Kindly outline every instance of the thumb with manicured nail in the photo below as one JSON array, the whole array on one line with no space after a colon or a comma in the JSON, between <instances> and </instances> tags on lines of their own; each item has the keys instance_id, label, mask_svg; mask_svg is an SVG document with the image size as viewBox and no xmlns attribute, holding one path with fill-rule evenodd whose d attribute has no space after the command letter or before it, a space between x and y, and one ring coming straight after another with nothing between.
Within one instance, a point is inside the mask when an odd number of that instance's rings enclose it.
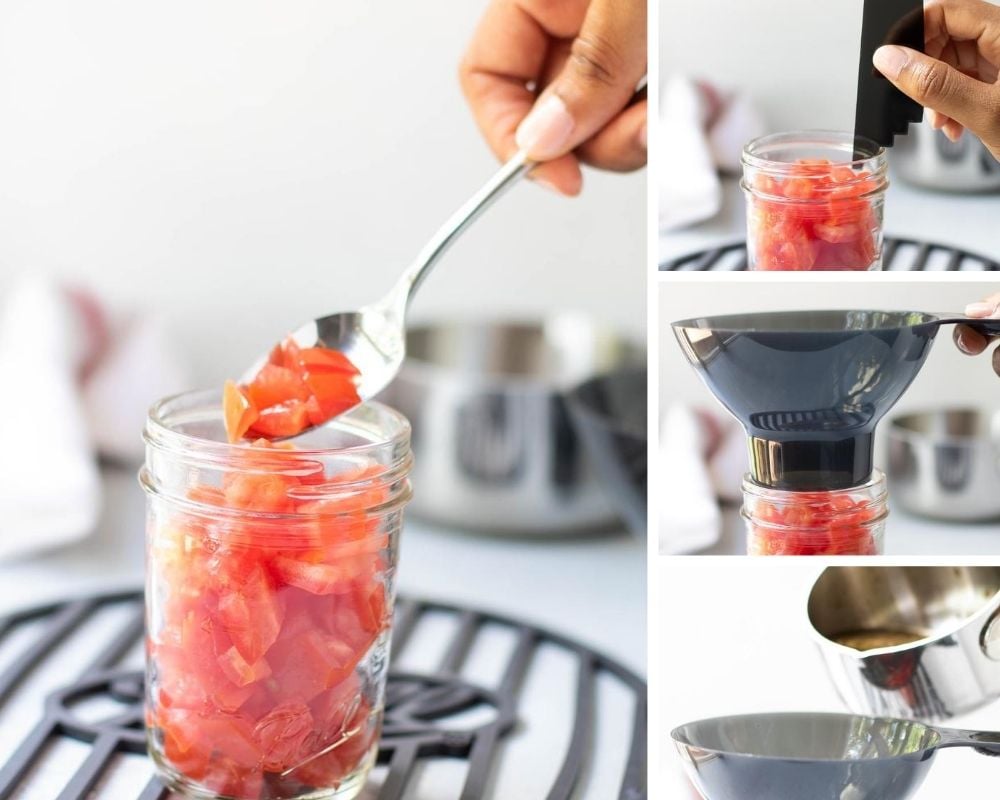
<instances>
[{"instance_id":1,"label":"thumb with manicured nail","mask_svg":"<svg viewBox=\"0 0 1000 800\"><path fill-rule=\"evenodd\" d=\"M877 48L873 57L874 66L891 82L905 94L922 105L964 126L981 139L996 157L1000 158L1000 88L964 74L948 64L911 49L895 45Z\"/></svg>"},{"instance_id":2,"label":"thumb with manicured nail","mask_svg":"<svg viewBox=\"0 0 1000 800\"><path fill-rule=\"evenodd\" d=\"M646 25L645 0L594 0L589 7L583 27L572 43L570 53L562 69L549 84L518 128L516 135L517 144L535 161L549 161L568 153L595 135L625 110L646 70ZM637 166L645 161L644 116L630 115L629 121L635 128L634 135L622 140L634 143Z\"/></svg>"},{"instance_id":3,"label":"thumb with manicured nail","mask_svg":"<svg viewBox=\"0 0 1000 800\"><path fill-rule=\"evenodd\" d=\"M967 325L957 325L953 335L954 341L959 350L968 355L978 355L986 350L997 337L992 335L988 335ZM968 304L965 309L966 316L979 319L1000 317L1000 293L996 293L985 298L981 301ZM993 363L995 371L1000 372L1000 347L993 354Z\"/></svg>"},{"instance_id":4,"label":"thumb with manicured nail","mask_svg":"<svg viewBox=\"0 0 1000 800\"><path fill-rule=\"evenodd\" d=\"M966 306L965 310L965 314L970 317L979 318L988 318L997 316L1000 311L1000 293L989 296L981 301L971 303Z\"/></svg>"}]
</instances>

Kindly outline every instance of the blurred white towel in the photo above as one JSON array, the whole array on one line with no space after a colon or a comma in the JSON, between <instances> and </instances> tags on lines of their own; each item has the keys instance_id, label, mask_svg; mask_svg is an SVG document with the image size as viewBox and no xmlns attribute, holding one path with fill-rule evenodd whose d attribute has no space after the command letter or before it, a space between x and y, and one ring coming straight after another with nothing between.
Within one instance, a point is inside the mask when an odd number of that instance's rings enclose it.
<instances>
[{"instance_id":1,"label":"blurred white towel","mask_svg":"<svg viewBox=\"0 0 1000 800\"><path fill-rule=\"evenodd\" d=\"M721 93L712 87L683 76L672 76L663 82L658 131L660 159L659 206L659 222L661 230L674 230L711 218L721 209L722 193L719 171L739 172L742 149L746 142L763 134L766 130L763 118L749 96L744 93Z\"/></svg>"},{"instance_id":2,"label":"blurred white towel","mask_svg":"<svg viewBox=\"0 0 1000 800\"><path fill-rule=\"evenodd\" d=\"M42 280L26 280L13 287L0 310L0 375L4 376L0 400L0 559L71 541L86 535L94 527L99 509L99 481L94 453L91 449L75 379L84 357L79 345L84 338L68 297Z\"/></svg>"},{"instance_id":3,"label":"blurred white towel","mask_svg":"<svg viewBox=\"0 0 1000 800\"><path fill-rule=\"evenodd\" d=\"M664 554L683 553L705 548L716 542L721 534L721 515L705 459L708 442L707 431L695 412L686 406L674 405L667 410L661 428L660 481L660 552Z\"/></svg>"},{"instance_id":4,"label":"blurred white towel","mask_svg":"<svg viewBox=\"0 0 1000 800\"><path fill-rule=\"evenodd\" d=\"M94 529L100 509L101 493L96 457L99 450L120 459L140 460L142 456L141 427L147 406L162 392L188 389L187 378L154 322L134 323L120 339L125 343L107 351L107 326L97 304L42 278L27 277L10 286L0 308L0 375L4 376L0 393L0 560L82 539ZM87 378L89 410L81 394L81 379Z\"/></svg>"},{"instance_id":5,"label":"blurred white towel","mask_svg":"<svg viewBox=\"0 0 1000 800\"><path fill-rule=\"evenodd\" d=\"M746 470L745 436L740 428L729 420L697 412L687 406L676 404L667 409L661 425L660 472L660 516L659 549L662 554L688 553L709 547L718 541L722 531L722 518L718 500L735 501L741 500L741 479Z\"/></svg>"}]
</instances>

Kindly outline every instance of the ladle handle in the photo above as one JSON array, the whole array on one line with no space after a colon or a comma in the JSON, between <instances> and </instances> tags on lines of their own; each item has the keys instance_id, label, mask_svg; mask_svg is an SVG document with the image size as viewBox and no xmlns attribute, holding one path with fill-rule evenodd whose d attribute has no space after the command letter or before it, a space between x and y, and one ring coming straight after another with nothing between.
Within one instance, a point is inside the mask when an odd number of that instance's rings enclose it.
<instances>
[{"instance_id":1,"label":"ladle handle","mask_svg":"<svg viewBox=\"0 0 1000 800\"><path fill-rule=\"evenodd\" d=\"M937 732L941 738L940 747L971 747L983 754L993 756L1000 756L1000 732L990 732L955 729L945 729L937 728Z\"/></svg>"},{"instance_id":2,"label":"ladle handle","mask_svg":"<svg viewBox=\"0 0 1000 800\"><path fill-rule=\"evenodd\" d=\"M401 311L405 309L413 295L439 260L461 233L534 166L524 151L520 151L510 159L470 198L453 214L425 245L398 281L392 295L395 300L402 303Z\"/></svg>"},{"instance_id":3,"label":"ladle handle","mask_svg":"<svg viewBox=\"0 0 1000 800\"><path fill-rule=\"evenodd\" d=\"M940 314L937 322L942 325L947 324L966 325L986 335L1000 335L1000 319L986 318L974 318L956 314Z\"/></svg>"}]
</instances>

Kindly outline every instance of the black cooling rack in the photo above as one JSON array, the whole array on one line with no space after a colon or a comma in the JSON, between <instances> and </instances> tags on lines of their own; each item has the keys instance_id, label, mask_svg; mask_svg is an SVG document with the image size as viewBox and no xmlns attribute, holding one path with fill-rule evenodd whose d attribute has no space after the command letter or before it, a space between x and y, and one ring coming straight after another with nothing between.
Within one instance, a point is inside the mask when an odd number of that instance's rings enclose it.
<instances>
[{"instance_id":1,"label":"black cooling rack","mask_svg":"<svg viewBox=\"0 0 1000 800\"><path fill-rule=\"evenodd\" d=\"M999 271L1000 266L998 262L956 247L910 239L886 237L883 246L883 269L889 271ZM745 271L747 267L746 241L739 241L686 255L661 263L659 271Z\"/></svg>"},{"instance_id":2,"label":"black cooling rack","mask_svg":"<svg viewBox=\"0 0 1000 800\"><path fill-rule=\"evenodd\" d=\"M542 647L554 647L573 660L575 671L575 704L570 736L558 769L545 797L549 800L569 800L580 787L595 757L594 739L599 717L596 708L597 681L611 680L632 698L631 731L620 779L619 800L646 799L646 686L643 680L616 661L563 636L498 615L403 597L397 601L393 643L393 660L405 653L415 630L428 614L449 617L454 631L445 642L436 669L429 673L389 670L385 722L378 758L382 777L370 798L398 800L408 793L417 767L433 759L460 760L464 765L464 783L454 796L459 800L491 798L490 780L508 735L526 724L518 707L522 686ZM88 746L88 752L54 796L58 800L85 800L105 781L123 756L145 757L142 671L122 666L122 660L142 646L143 606L141 591L130 591L92 596L39 606L0 618L0 645L6 644L28 625L40 631L0 668L0 716L17 700L18 692L63 643L96 616L111 609L119 612L113 630L100 642L98 653L64 671L65 685L49 693L35 723L0 770L0 800L14 797L54 744L65 738ZM515 643L495 685L486 688L462 678L460 670L483 631L493 625L513 634ZM134 797L138 800L162 800L171 794L154 776ZM452 716L473 708L487 709L486 720L471 726L453 725ZM95 699L115 708L97 718L78 712Z\"/></svg>"}]
</instances>

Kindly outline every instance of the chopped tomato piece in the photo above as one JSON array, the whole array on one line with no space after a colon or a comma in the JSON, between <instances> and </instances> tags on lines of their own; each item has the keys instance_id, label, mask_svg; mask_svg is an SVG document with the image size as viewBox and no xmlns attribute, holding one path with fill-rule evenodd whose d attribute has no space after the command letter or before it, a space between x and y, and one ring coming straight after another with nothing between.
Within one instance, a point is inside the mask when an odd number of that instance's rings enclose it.
<instances>
[{"instance_id":1,"label":"chopped tomato piece","mask_svg":"<svg viewBox=\"0 0 1000 800\"><path fill-rule=\"evenodd\" d=\"M272 406L261 411L260 416L251 427L249 432L255 435L273 438L283 438L290 437L302 432L308 425L308 416L305 401L294 399L281 404Z\"/></svg>"},{"instance_id":2,"label":"chopped tomato piece","mask_svg":"<svg viewBox=\"0 0 1000 800\"><path fill-rule=\"evenodd\" d=\"M356 390L360 372L342 352L322 347L300 348L293 339L289 338L272 349L265 364L247 385L239 385L227 380L224 390L224 421L229 442L236 442L248 434L269 439L292 437L312 426L321 425L362 402Z\"/></svg>"},{"instance_id":3,"label":"chopped tomato piece","mask_svg":"<svg viewBox=\"0 0 1000 800\"><path fill-rule=\"evenodd\" d=\"M298 636L278 639L269 654L269 661L272 665L273 673L272 694L279 700L307 703L323 691L344 680L365 653L352 650L348 644L314 629L306 631Z\"/></svg>"},{"instance_id":4,"label":"chopped tomato piece","mask_svg":"<svg viewBox=\"0 0 1000 800\"><path fill-rule=\"evenodd\" d=\"M271 670L265 659L261 659L253 664L249 663L242 655L239 650L234 644L217 659L224 675L237 686L243 687L261 680L270 676Z\"/></svg>"},{"instance_id":5,"label":"chopped tomato piece","mask_svg":"<svg viewBox=\"0 0 1000 800\"><path fill-rule=\"evenodd\" d=\"M284 475L252 472L238 472L225 476L223 483L223 490L226 505L231 508L243 510L276 513L283 513L293 510L288 492L293 484Z\"/></svg>"},{"instance_id":6,"label":"chopped tomato piece","mask_svg":"<svg viewBox=\"0 0 1000 800\"><path fill-rule=\"evenodd\" d=\"M306 400L310 395L310 391L299 373L290 369L269 363L264 365L250 384L246 386L245 391L250 400L257 409L265 409L284 404L292 400Z\"/></svg>"},{"instance_id":7,"label":"chopped tomato piece","mask_svg":"<svg viewBox=\"0 0 1000 800\"><path fill-rule=\"evenodd\" d=\"M356 405L361 401L356 388L355 379L349 374L338 372L317 372L307 375L305 380L320 411L325 419L329 419Z\"/></svg>"},{"instance_id":8,"label":"chopped tomato piece","mask_svg":"<svg viewBox=\"0 0 1000 800\"><path fill-rule=\"evenodd\" d=\"M239 588L227 592L218 599L218 617L236 648L248 663L255 664L262 659L279 634L284 613L279 598L271 587L262 567L257 566L248 580Z\"/></svg>"},{"instance_id":9,"label":"chopped tomato piece","mask_svg":"<svg viewBox=\"0 0 1000 800\"><path fill-rule=\"evenodd\" d=\"M234 442L242 438L257 419L259 415L257 408L253 405L242 389L230 380L225 383L223 395L224 421L228 440Z\"/></svg>"},{"instance_id":10,"label":"chopped tomato piece","mask_svg":"<svg viewBox=\"0 0 1000 800\"><path fill-rule=\"evenodd\" d=\"M284 583L304 590L312 594L330 594L338 591L346 591L351 587L352 573L339 564L327 563L310 563L294 558L280 556L274 559L273 568Z\"/></svg>"}]
</instances>

